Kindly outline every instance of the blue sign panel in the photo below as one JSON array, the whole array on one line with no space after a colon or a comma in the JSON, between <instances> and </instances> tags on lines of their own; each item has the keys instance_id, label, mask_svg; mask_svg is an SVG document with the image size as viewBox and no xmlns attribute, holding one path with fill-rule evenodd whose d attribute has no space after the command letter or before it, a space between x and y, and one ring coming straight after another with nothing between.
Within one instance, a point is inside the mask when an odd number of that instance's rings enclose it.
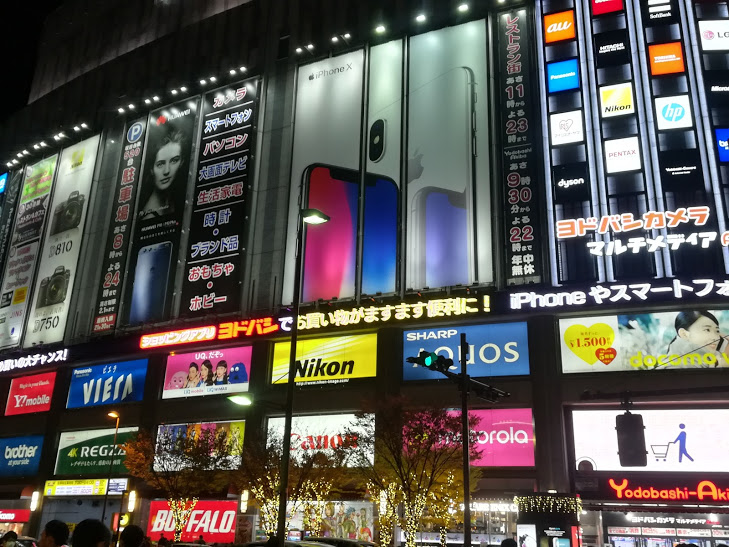
<instances>
[{"instance_id":1,"label":"blue sign panel","mask_svg":"<svg viewBox=\"0 0 729 547\"><path fill-rule=\"evenodd\" d=\"M579 69L577 59L570 59L564 61L549 63L547 64L548 90L551 93L575 89L579 88Z\"/></svg>"},{"instance_id":2,"label":"blue sign panel","mask_svg":"<svg viewBox=\"0 0 729 547\"><path fill-rule=\"evenodd\" d=\"M524 321L515 323L478 325L461 327L444 327L419 330L405 331L403 353L404 357L417 356L421 351L434 352L454 360L454 367L450 370L455 373L460 373L459 354L460 334L465 332L469 344L468 357L468 374L473 377L526 375L530 373L528 353L527 325ZM403 370L403 380L413 380L440 379L445 378L442 374L414 364L406 363Z\"/></svg>"},{"instance_id":3,"label":"blue sign panel","mask_svg":"<svg viewBox=\"0 0 729 547\"><path fill-rule=\"evenodd\" d=\"M0 175L0 194L4 193L6 186L7 179L8 175L8 173L3 173L5 174Z\"/></svg>"},{"instance_id":4,"label":"blue sign panel","mask_svg":"<svg viewBox=\"0 0 729 547\"><path fill-rule=\"evenodd\" d=\"M26 476L36 474L38 471L43 442L43 436L38 435L34 436L30 436L7 438L0 438L0 476Z\"/></svg>"},{"instance_id":5,"label":"blue sign panel","mask_svg":"<svg viewBox=\"0 0 729 547\"><path fill-rule=\"evenodd\" d=\"M715 129L716 135L719 157L720 162L729 162L729 129L723 128L725 129Z\"/></svg>"},{"instance_id":6,"label":"blue sign panel","mask_svg":"<svg viewBox=\"0 0 729 547\"><path fill-rule=\"evenodd\" d=\"M67 408L80 408L138 401L143 400L147 363L146 359L137 360L78 368L73 370L67 403Z\"/></svg>"}]
</instances>

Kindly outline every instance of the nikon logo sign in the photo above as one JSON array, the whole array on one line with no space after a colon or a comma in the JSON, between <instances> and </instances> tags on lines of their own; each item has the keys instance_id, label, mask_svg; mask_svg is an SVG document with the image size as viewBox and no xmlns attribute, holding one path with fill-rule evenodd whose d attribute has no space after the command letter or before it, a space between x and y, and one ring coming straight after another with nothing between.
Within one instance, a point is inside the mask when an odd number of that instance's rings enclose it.
<instances>
[{"instance_id":1,"label":"nikon logo sign","mask_svg":"<svg viewBox=\"0 0 729 547\"><path fill-rule=\"evenodd\" d=\"M352 379L376 376L376 334L361 335L300 340L297 345L296 368L296 383L344 383ZM272 384L287 383L290 349L289 342L275 343L271 382Z\"/></svg>"}]
</instances>

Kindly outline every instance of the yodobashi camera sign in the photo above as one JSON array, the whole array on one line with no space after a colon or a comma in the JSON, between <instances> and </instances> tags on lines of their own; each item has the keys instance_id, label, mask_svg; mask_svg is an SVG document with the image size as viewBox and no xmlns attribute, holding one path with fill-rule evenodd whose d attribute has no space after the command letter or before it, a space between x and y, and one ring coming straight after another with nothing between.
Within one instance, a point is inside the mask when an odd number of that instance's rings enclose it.
<instances>
[{"instance_id":1,"label":"yodobashi camera sign","mask_svg":"<svg viewBox=\"0 0 729 547\"><path fill-rule=\"evenodd\" d=\"M527 334L527 325L523 322L516 323L488 324L459 327L454 326L410 331L404 332L404 346L403 351L405 356L416 356L422 351L434 352L454 360L452 372L460 373L460 333L465 333L468 345L468 374L475 377L522 375L529 375L529 364ZM417 365L406 363L403 370L403 380L430 380L445 378L441 374Z\"/></svg>"},{"instance_id":2,"label":"yodobashi camera sign","mask_svg":"<svg viewBox=\"0 0 729 547\"><path fill-rule=\"evenodd\" d=\"M35 344L57 342L63 339L82 239L100 136L95 136L62 151L52 202L49 210L39 268L33 295L33 304L28 320L24 342L26 348Z\"/></svg>"}]
</instances>

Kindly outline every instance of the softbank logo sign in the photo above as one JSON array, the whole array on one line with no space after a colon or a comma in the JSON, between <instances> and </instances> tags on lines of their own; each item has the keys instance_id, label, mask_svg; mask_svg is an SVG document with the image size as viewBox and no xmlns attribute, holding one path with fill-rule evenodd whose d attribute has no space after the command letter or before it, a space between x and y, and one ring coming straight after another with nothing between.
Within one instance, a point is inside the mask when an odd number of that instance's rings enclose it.
<instances>
[{"instance_id":1,"label":"softbank logo sign","mask_svg":"<svg viewBox=\"0 0 729 547\"><path fill-rule=\"evenodd\" d=\"M729 20L707 20L703 21L699 21L699 26L701 46L704 51L716 51L729 50Z\"/></svg>"},{"instance_id":2,"label":"softbank logo sign","mask_svg":"<svg viewBox=\"0 0 729 547\"><path fill-rule=\"evenodd\" d=\"M689 128L693 126L689 97L688 95L680 95L678 96L661 97L655 99L657 126L659 130L664 130L685 128Z\"/></svg>"},{"instance_id":3,"label":"softbank logo sign","mask_svg":"<svg viewBox=\"0 0 729 547\"><path fill-rule=\"evenodd\" d=\"M599 91L600 95L601 111L601 116L604 118L626 115L634 113L634 101L632 87L631 83L625 83L600 87Z\"/></svg>"},{"instance_id":4,"label":"softbank logo sign","mask_svg":"<svg viewBox=\"0 0 729 547\"><path fill-rule=\"evenodd\" d=\"M543 20L545 32L545 43L551 43L566 40L574 39L576 36L574 20L574 10L569 10L544 16Z\"/></svg>"},{"instance_id":5,"label":"softbank logo sign","mask_svg":"<svg viewBox=\"0 0 729 547\"><path fill-rule=\"evenodd\" d=\"M627 138L609 140L605 141L604 145L606 168L607 174L614 174L624 172L639 170L643 167L639 150L639 141L637 137L629 137Z\"/></svg>"}]
</instances>

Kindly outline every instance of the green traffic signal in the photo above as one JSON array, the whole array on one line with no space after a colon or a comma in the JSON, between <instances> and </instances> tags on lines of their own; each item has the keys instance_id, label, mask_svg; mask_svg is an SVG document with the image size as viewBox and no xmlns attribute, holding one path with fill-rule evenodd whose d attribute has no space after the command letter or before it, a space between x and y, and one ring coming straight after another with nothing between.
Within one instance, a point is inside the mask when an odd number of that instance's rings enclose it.
<instances>
[{"instance_id":1,"label":"green traffic signal","mask_svg":"<svg viewBox=\"0 0 729 547\"><path fill-rule=\"evenodd\" d=\"M408 357L405 361L412 363L440 372L447 372L452 365L453 367L453 361L433 352L421 351L417 357Z\"/></svg>"}]
</instances>

